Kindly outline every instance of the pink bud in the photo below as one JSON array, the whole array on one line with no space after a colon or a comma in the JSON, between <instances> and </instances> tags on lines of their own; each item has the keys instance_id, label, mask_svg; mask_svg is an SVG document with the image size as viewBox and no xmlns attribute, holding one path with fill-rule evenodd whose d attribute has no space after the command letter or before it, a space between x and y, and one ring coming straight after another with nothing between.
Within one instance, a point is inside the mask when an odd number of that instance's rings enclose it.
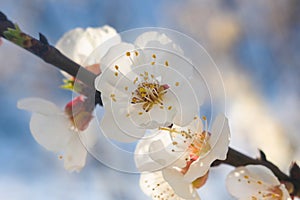
<instances>
[{"instance_id":1,"label":"pink bud","mask_svg":"<svg viewBox=\"0 0 300 200\"><path fill-rule=\"evenodd\" d=\"M89 123L93 117L92 113L93 109L90 109L91 107L88 102L87 102L83 96L78 96L70 102L65 106L65 112L68 116L74 127L81 131L85 130L88 126Z\"/></svg>"}]
</instances>

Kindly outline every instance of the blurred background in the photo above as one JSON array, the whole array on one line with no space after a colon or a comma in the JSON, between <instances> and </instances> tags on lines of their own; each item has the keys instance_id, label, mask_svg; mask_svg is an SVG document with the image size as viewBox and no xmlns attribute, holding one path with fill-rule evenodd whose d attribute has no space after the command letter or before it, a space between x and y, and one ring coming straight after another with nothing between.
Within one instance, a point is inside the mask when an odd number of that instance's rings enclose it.
<instances>
[{"instance_id":1,"label":"blurred background","mask_svg":"<svg viewBox=\"0 0 300 200\"><path fill-rule=\"evenodd\" d=\"M291 161L296 160L300 161L300 137L299 133L300 123L299 111L300 105L300 58L299 54L300 38L300 2L296 0L281 1L277 0L253 1L239 0L177 0L156 1L148 0L139 1L129 0L72 0L67 1L47 0L0 0L1 10L13 21L17 22L21 29L37 38L39 31L46 36L52 45L67 31L76 27L102 26L106 24L112 26L119 32L138 27L155 26L170 28L183 32L198 41L210 54L221 72L226 90L227 99L226 114L229 119L232 135L231 146L253 157L258 156L257 148L262 149L271 161L278 165L283 171L287 172ZM69 173L63 169L63 164L53 153L48 152L36 143L30 134L29 127L30 114L16 108L16 102L21 98L34 96L48 99L63 107L71 98L71 93L57 88L61 85L62 75L54 68L20 48L4 40L0 50L1 63L0 68L0 164L0 199L19 200L55 199L74 200L89 199L93 200L100 199L148 199L139 188L137 175L121 173L108 168L89 156L86 167L79 173ZM222 166L211 170L209 182L199 192L202 199L232 199L225 190L224 180L227 174L232 168L228 166Z\"/></svg>"}]
</instances>

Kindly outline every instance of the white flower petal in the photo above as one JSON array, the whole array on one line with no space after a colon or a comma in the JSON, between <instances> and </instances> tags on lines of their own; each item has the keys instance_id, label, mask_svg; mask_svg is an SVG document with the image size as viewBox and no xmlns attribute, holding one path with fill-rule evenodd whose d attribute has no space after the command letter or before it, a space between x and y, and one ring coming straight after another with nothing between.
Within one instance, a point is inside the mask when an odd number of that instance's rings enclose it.
<instances>
[{"instance_id":1,"label":"white flower petal","mask_svg":"<svg viewBox=\"0 0 300 200\"><path fill-rule=\"evenodd\" d=\"M161 171L156 171L158 172L150 173L142 173L140 179L140 186L143 192L147 195L152 197L152 199L159 200L165 199L172 200L184 200L184 199L180 197L175 193L173 189L164 178ZM192 199L196 200L200 200L199 196L198 195Z\"/></svg>"},{"instance_id":2,"label":"white flower petal","mask_svg":"<svg viewBox=\"0 0 300 200\"><path fill-rule=\"evenodd\" d=\"M169 144L164 144L163 141L165 140L155 140L157 141L153 141L149 146L149 151L150 155L149 155L153 160L154 161L158 163L163 167L166 167L175 162L179 157L177 153L172 154L171 152L167 151L167 150L166 146Z\"/></svg>"},{"instance_id":3,"label":"white flower petal","mask_svg":"<svg viewBox=\"0 0 300 200\"><path fill-rule=\"evenodd\" d=\"M179 52L180 53L182 53L182 51L177 45L173 43L171 39L167 37L168 36L163 33L161 33L154 31L150 31L142 34L138 37L137 38L134 43L137 46L141 48L149 47L154 48L152 47L158 48L167 49Z\"/></svg>"},{"instance_id":4,"label":"white flower petal","mask_svg":"<svg viewBox=\"0 0 300 200\"><path fill-rule=\"evenodd\" d=\"M117 39L120 37L114 37L117 35L116 31L112 27L106 26L98 28L87 28L83 33L81 38L77 42L76 48L78 56L80 57L82 62L81 63L86 60L89 55L100 45L104 42L113 37ZM108 48L112 46L110 41L108 46L105 49L103 45L102 51L102 55L98 55L98 56L102 56L107 52ZM119 40L114 40L113 44L118 41ZM95 64L93 63L85 63L88 64Z\"/></svg>"},{"instance_id":5,"label":"white flower petal","mask_svg":"<svg viewBox=\"0 0 300 200\"><path fill-rule=\"evenodd\" d=\"M156 137L152 138L147 138L139 140L139 141L135 149L134 157L136 166L140 172L146 172L144 171L152 172L158 170L159 170L163 167L162 166L160 163L156 162L152 159L150 155L151 153L149 148L153 141L154 141L163 135L157 135Z\"/></svg>"},{"instance_id":6,"label":"white flower petal","mask_svg":"<svg viewBox=\"0 0 300 200\"><path fill-rule=\"evenodd\" d=\"M250 165L246 166L247 171L251 174L253 178L260 179L262 181L267 183L271 185L279 185L280 183L277 178L273 173L272 171L265 167L260 165Z\"/></svg>"},{"instance_id":7,"label":"white flower petal","mask_svg":"<svg viewBox=\"0 0 300 200\"><path fill-rule=\"evenodd\" d=\"M131 118L124 116L126 115L124 111L120 110L120 115L124 117L121 121L117 121L112 113L108 110L106 110L104 115L100 124L100 128L101 127L104 134L108 137L117 141L124 142L132 142L137 140L143 136L145 132L145 129L139 128L129 119Z\"/></svg>"},{"instance_id":8,"label":"white flower petal","mask_svg":"<svg viewBox=\"0 0 300 200\"><path fill-rule=\"evenodd\" d=\"M112 96L110 95L115 95L116 97L115 96L116 99L123 98L121 99L127 102L129 99L131 95L131 91L135 88L132 82L122 75L120 74L117 76L115 76L115 71L109 68L108 68L99 75L95 80L95 88L101 92L101 96L110 97Z\"/></svg>"},{"instance_id":9,"label":"white flower petal","mask_svg":"<svg viewBox=\"0 0 300 200\"><path fill-rule=\"evenodd\" d=\"M131 55L132 54L134 54L135 47L131 44L122 42L122 43L112 46L108 51L106 55L102 58L101 63L101 67L102 71L105 71L107 67L111 67L109 68L114 69L116 64L118 66L120 71L124 74L126 74L131 71L131 68L134 63L134 55ZM130 52L130 55L132 56L127 56L127 52Z\"/></svg>"},{"instance_id":10,"label":"white flower petal","mask_svg":"<svg viewBox=\"0 0 300 200\"><path fill-rule=\"evenodd\" d=\"M141 34L135 41L135 45L143 49L142 53L143 53L146 61L149 62L155 61L163 66L165 66L167 62L169 67L176 69L179 73L188 78L192 76L194 70L192 65L188 59L184 55L182 49L171 40L166 34L152 31ZM153 54L156 55L154 60L152 57Z\"/></svg>"},{"instance_id":11,"label":"white flower petal","mask_svg":"<svg viewBox=\"0 0 300 200\"><path fill-rule=\"evenodd\" d=\"M37 113L33 113L31 118L30 125L30 129L33 136L36 141L45 148L50 151L55 151L53 152L61 151L66 145L68 143L73 132L70 128L70 124L69 120L66 116L62 114L58 115L44 115Z\"/></svg>"},{"instance_id":12,"label":"white flower petal","mask_svg":"<svg viewBox=\"0 0 300 200\"><path fill-rule=\"evenodd\" d=\"M199 112L200 108L200 101L198 101L197 96L194 91L192 86L190 84L186 78L179 74L175 71L170 69L171 68L164 68L161 70L162 82L167 84L171 87L167 90L169 90L176 96L176 100L175 100L177 103L174 102L174 99L170 99L167 93L166 96L166 102L172 102L173 100L173 104L176 104L176 109L177 113L173 122L179 126L187 126Z\"/></svg>"},{"instance_id":13,"label":"white flower petal","mask_svg":"<svg viewBox=\"0 0 300 200\"><path fill-rule=\"evenodd\" d=\"M197 196L196 193L197 193L190 182L185 181L182 173L175 169L169 168L167 168L162 170L163 175L164 179L168 182L173 189L176 194L181 197L185 199L193 199Z\"/></svg>"},{"instance_id":14,"label":"white flower petal","mask_svg":"<svg viewBox=\"0 0 300 200\"><path fill-rule=\"evenodd\" d=\"M130 104L126 107L128 107L128 114L130 115L129 117L135 126L145 128L154 128L158 127L157 124L153 123L152 123L149 112L145 112L142 108L142 105L134 104ZM113 113L118 113L118 109L122 109L121 106L116 106L112 109L116 111ZM122 118L117 116L118 120L122 120ZM119 103L118 105L120 105Z\"/></svg>"},{"instance_id":15,"label":"white flower petal","mask_svg":"<svg viewBox=\"0 0 300 200\"><path fill-rule=\"evenodd\" d=\"M25 98L27 99L22 99L17 102L17 107L20 109L26 110L32 112L47 115L57 115L62 114L62 112L56 105L49 101L39 98Z\"/></svg>"},{"instance_id":16,"label":"white flower petal","mask_svg":"<svg viewBox=\"0 0 300 200\"><path fill-rule=\"evenodd\" d=\"M161 109L160 107L156 106L154 106L149 112L151 124L148 126L146 127L151 128L156 128L160 126L168 126L172 124L175 114L176 111L175 108L170 110L168 110L168 108Z\"/></svg>"},{"instance_id":17,"label":"white flower petal","mask_svg":"<svg viewBox=\"0 0 300 200\"><path fill-rule=\"evenodd\" d=\"M281 184L279 188L282 192L283 194L282 193L283 197L282 195L282 200L292 200L292 198L291 198L289 193L284 184Z\"/></svg>"},{"instance_id":18,"label":"white flower petal","mask_svg":"<svg viewBox=\"0 0 300 200\"><path fill-rule=\"evenodd\" d=\"M193 89L198 101L199 105L202 105L204 103L206 95L207 96L209 96L205 93L206 91L208 86L205 84L207 84L203 78L195 71L194 69L193 74L189 79L189 82L191 86Z\"/></svg>"},{"instance_id":19,"label":"white flower petal","mask_svg":"<svg viewBox=\"0 0 300 200\"><path fill-rule=\"evenodd\" d=\"M64 34L62 38L57 42L56 47L58 49L64 54L71 59L77 63L81 65L85 64L86 65L91 65L99 62L103 56L111 46L121 42L120 36L118 36L116 31L111 27L106 25L102 27L96 28L89 28L91 27L85 29L79 28L74 29ZM101 46L101 50L98 50L97 54L92 54L95 56L90 56L88 60L87 58L96 48L107 40L110 42L107 42ZM72 77L66 73L62 71L62 74L67 78Z\"/></svg>"},{"instance_id":20,"label":"white flower petal","mask_svg":"<svg viewBox=\"0 0 300 200\"><path fill-rule=\"evenodd\" d=\"M80 64L82 64L95 48L108 39L117 35L116 31L112 27L106 26L102 26L104 27L94 28L90 28L90 27L86 29L78 28L72 30L64 34L62 38L60 38L56 45L55 45L57 49L61 50L60 51L71 59ZM90 63L93 64L95 63Z\"/></svg>"},{"instance_id":21,"label":"white flower petal","mask_svg":"<svg viewBox=\"0 0 300 200\"><path fill-rule=\"evenodd\" d=\"M79 136L82 143L88 149L93 147L97 142L99 127L98 121L96 119L92 119L89 124L87 128L83 131L79 133Z\"/></svg>"},{"instance_id":22,"label":"white flower petal","mask_svg":"<svg viewBox=\"0 0 300 200\"><path fill-rule=\"evenodd\" d=\"M180 150L175 152L172 151L172 149L175 149L172 143L173 142L170 138L169 132L165 131L158 130L149 131L147 132L152 132L149 137L145 137L139 141L136 147L135 154L135 162L138 169L142 172L146 171L151 172L155 171L160 170L165 167L172 165L172 166L183 167L186 165L186 159L180 159L184 156L185 152Z\"/></svg>"},{"instance_id":23,"label":"white flower petal","mask_svg":"<svg viewBox=\"0 0 300 200\"><path fill-rule=\"evenodd\" d=\"M186 180L191 181L195 180L196 178L204 176L209 169L213 161L218 160L216 159L222 160L226 159L226 157L229 145L230 137L230 131L228 121L226 117L222 114L221 114L216 117L216 118L213 124L212 129L212 134L210 140L209 138L209 143L212 144L212 148L204 157L200 157L195 161L191 164L189 169L184 176ZM213 141L213 143L210 143L210 141Z\"/></svg>"},{"instance_id":24,"label":"white flower petal","mask_svg":"<svg viewBox=\"0 0 300 200\"><path fill-rule=\"evenodd\" d=\"M226 182L227 188L231 195L239 199L244 200L253 198L260 199L264 199L263 196L269 196L272 200L272 196L276 196L278 200L281 192L284 195L279 199L284 200L291 199L287 192L284 186L280 186L280 182L278 180L271 171L267 168L263 166L257 165L249 165L245 167L238 167L227 176ZM276 190L275 187L279 187Z\"/></svg>"},{"instance_id":25,"label":"white flower petal","mask_svg":"<svg viewBox=\"0 0 300 200\"><path fill-rule=\"evenodd\" d=\"M219 159L223 160L226 159L227 151L228 150L226 150L229 144L230 140L230 131L229 124L228 120L224 114L219 114L215 119L212 126L210 140L209 138L210 143L214 149L218 150L218 154L223 155L218 158ZM222 147L224 148L219 148Z\"/></svg>"},{"instance_id":26,"label":"white flower petal","mask_svg":"<svg viewBox=\"0 0 300 200\"><path fill-rule=\"evenodd\" d=\"M102 95L109 96L113 93L118 93L122 96L131 94L134 86L133 83L133 79L129 78L132 76L132 72L131 68L132 64L132 60L127 56L126 57L126 52L130 52L134 49L133 45L126 43L121 43L112 47L111 47L107 54L102 58L101 63L101 67L102 73L96 78L95 83L95 88L100 91Z\"/></svg>"},{"instance_id":27,"label":"white flower petal","mask_svg":"<svg viewBox=\"0 0 300 200\"><path fill-rule=\"evenodd\" d=\"M93 39L94 38L90 39L91 43L93 46L93 51L85 60L84 65L90 65L96 63L100 63L103 56L107 53L110 48L120 43L121 43L121 39L120 35L117 34L116 30L109 26L104 26L100 31L101 34L99 34L99 37L97 37L94 39L98 41L94 42L93 43ZM91 35L94 36L95 38L95 35ZM100 35L102 36L101 38Z\"/></svg>"},{"instance_id":28,"label":"white flower petal","mask_svg":"<svg viewBox=\"0 0 300 200\"><path fill-rule=\"evenodd\" d=\"M66 147L64 154L64 165L65 169L71 172L75 171L78 172L85 166L87 151L81 142L77 133L74 133L71 138L69 142Z\"/></svg>"},{"instance_id":29,"label":"white flower petal","mask_svg":"<svg viewBox=\"0 0 300 200\"><path fill-rule=\"evenodd\" d=\"M73 132L70 129L70 123L67 117L56 105L49 101L43 99L37 98L28 98L20 100L17 104L18 108L26 110L33 112L30 122L30 129L33 136L37 142L48 150L57 152L63 149L68 142Z\"/></svg>"},{"instance_id":30,"label":"white flower petal","mask_svg":"<svg viewBox=\"0 0 300 200\"><path fill-rule=\"evenodd\" d=\"M77 41L79 41L82 36L84 29L80 28L76 28L76 29L71 30L64 34L59 40L56 44L55 47L59 50L65 55L71 59L78 63L81 61L76 55L77 53L76 51Z\"/></svg>"}]
</instances>

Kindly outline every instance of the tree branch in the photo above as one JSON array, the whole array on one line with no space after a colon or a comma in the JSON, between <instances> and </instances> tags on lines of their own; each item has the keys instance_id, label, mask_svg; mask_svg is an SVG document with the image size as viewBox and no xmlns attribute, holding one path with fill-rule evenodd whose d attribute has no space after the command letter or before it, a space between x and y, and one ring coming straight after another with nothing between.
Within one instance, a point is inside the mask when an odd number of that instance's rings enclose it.
<instances>
[{"instance_id":1,"label":"tree branch","mask_svg":"<svg viewBox=\"0 0 300 200\"><path fill-rule=\"evenodd\" d=\"M58 50L54 47L48 44L47 38L44 35L40 34L38 40L24 33L15 25L0 11L0 36L14 43L39 57L48 63L64 71L77 78L88 86L94 90L94 82L96 75L90 72L83 67L79 65L65 56ZM288 185L287 183L292 184L291 194L300 197L300 169L297 164L294 163L292 167L291 166L290 176L287 175L280 170L277 166L270 162L266 159L266 155L260 150L260 159L254 159L243 154L231 148L230 147L225 161L218 160L213 163L212 166L217 166L221 164L227 164L235 167L248 165L251 164L258 165L262 165L270 169L278 178L281 181ZM99 91L96 91L95 98L96 104L102 105L102 103ZM80 70L80 77L76 77L79 70Z\"/></svg>"},{"instance_id":2,"label":"tree branch","mask_svg":"<svg viewBox=\"0 0 300 200\"><path fill-rule=\"evenodd\" d=\"M87 70L64 55L57 49L49 44L45 36L40 33L39 36L39 40L36 39L20 30L17 25L13 24L0 10L0 36L8 40L21 47L44 60L45 62L50 64L66 72L72 76L77 78L89 87L94 89L94 82L96 75ZM99 91L96 91L95 97L96 104L102 105L102 103ZM80 72L80 76L77 76L78 72Z\"/></svg>"}]
</instances>

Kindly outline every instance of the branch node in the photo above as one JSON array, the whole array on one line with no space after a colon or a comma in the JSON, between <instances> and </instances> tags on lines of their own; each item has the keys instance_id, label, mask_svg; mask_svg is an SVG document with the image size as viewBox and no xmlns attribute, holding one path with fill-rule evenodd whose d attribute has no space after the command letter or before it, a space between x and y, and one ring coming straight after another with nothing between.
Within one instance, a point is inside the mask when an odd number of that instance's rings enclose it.
<instances>
[{"instance_id":1,"label":"branch node","mask_svg":"<svg viewBox=\"0 0 300 200\"><path fill-rule=\"evenodd\" d=\"M291 167L290 170L290 177L296 180L300 181L300 168L297 164L296 162L293 162Z\"/></svg>"},{"instance_id":2,"label":"branch node","mask_svg":"<svg viewBox=\"0 0 300 200\"><path fill-rule=\"evenodd\" d=\"M259 150L260 155L259 160L266 161L267 161L267 158L265 153L260 149Z\"/></svg>"},{"instance_id":3,"label":"branch node","mask_svg":"<svg viewBox=\"0 0 300 200\"><path fill-rule=\"evenodd\" d=\"M6 21L7 19L6 15L0 11L0 21Z\"/></svg>"},{"instance_id":4,"label":"branch node","mask_svg":"<svg viewBox=\"0 0 300 200\"><path fill-rule=\"evenodd\" d=\"M39 41L46 45L49 45L49 43L46 37L41 33L39 33Z\"/></svg>"}]
</instances>

